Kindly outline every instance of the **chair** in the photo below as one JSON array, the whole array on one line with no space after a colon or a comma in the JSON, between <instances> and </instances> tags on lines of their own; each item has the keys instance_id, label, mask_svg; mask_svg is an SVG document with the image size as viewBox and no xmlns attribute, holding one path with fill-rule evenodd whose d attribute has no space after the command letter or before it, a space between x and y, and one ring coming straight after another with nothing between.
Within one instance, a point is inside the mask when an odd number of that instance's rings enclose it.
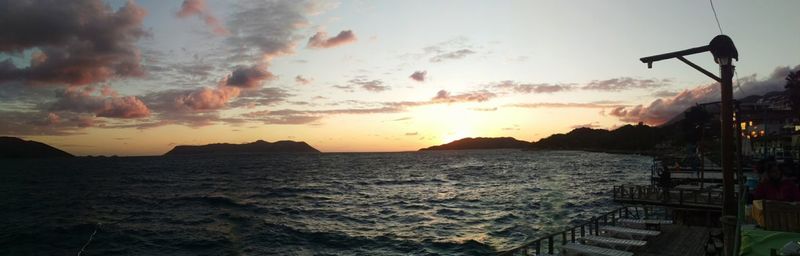
<instances>
[{"instance_id":1,"label":"chair","mask_svg":"<svg viewBox=\"0 0 800 256\"><path fill-rule=\"evenodd\" d=\"M800 204L786 202L765 200L763 204L764 228L768 230L795 232L800 232Z\"/></svg>"}]
</instances>

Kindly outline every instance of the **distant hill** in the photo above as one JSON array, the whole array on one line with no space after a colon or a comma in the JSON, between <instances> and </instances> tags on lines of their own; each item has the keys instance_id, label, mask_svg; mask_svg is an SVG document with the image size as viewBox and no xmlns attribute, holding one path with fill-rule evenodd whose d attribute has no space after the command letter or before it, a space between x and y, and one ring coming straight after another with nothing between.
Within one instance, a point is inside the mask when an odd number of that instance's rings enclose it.
<instances>
[{"instance_id":1,"label":"distant hill","mask_svg":"<svg viewBox=\"0 0 800 256\"><path fill-rule=\"evenodd\" d=\"M14 137L0 137L0 158L41 158L64 157L73 157L73 155L61 150L43 143L34 141L28 141Z\"/></svg>"},{"instance_id":2,"label":"distant hill","mask_svg":"<svg viewBox=\"0 0 800 256\"><path fill-rule=\"evenodd\" d=\"M617 152L640 152L644 153L653 150L659 143L663 143L670 135L670 129L661 127L653 127L641 124L636 125L626 125L610 131L602 129L582 128L577 128L566 134L555 134L531 144L531 149L568 150L579 150Z\"/></svg>"},{"instance_id":3,"label":"distant hill","mask_svg":"<svg viewBox=\"0 0 800 256\"><path fill-rule=\"evenodd\" d=\"M420 149L420 151L435 150L456 150L479 149L522 149L530 147L530 142L517 140L511 137L486 138L482 137L476 138L465 138L441 145L433 146L426 148Z\"/></svg>"},{"instance_id":4,"label":"distant hill","mask_svg":"<svg viewBox=\"0 0 800 256\"><path fill-rule=\"evenodd\" d=\"M174 155L214 154L227 154L250 153L275 153L284 152L307 153L318 153L321 152L304 142L286 141L279 141L272 143L260 140L251 143L239 144L220 143L204 145L182 145L176 146L171 150L165 154L165 156Z\"/></svg>"}]
</instances>

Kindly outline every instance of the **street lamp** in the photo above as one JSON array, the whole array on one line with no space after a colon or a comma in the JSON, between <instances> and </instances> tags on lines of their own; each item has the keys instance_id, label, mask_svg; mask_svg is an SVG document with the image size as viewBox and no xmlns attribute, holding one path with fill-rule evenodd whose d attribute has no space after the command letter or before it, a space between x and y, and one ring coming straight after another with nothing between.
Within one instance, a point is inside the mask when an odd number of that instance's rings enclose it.
<instances>
[{"instance_id":1,"label":"street lamp","mask_svg":"<svg viewBox=\"0 0 800 256\"><path fill-rule=\"evenodd\" d=\"M672 58L676 58L720 83L721 87L720 113L721 123L721 143L723 178L723 213L722 222L725 244L725 255L732 255L734 242L736 217L737 213L733 190L734 186L733 181L733 145L732 80L734 73L734 67L731 60L738 60L738 52L731 38L725 35L718 35L712 39L709 45L685 50L642 58L640 60L651 68L653 62ZM720 70L720 78L683 57L683 56L710 51L714 58L715 63L719 64Z\"/></svg>"}]
</instances>

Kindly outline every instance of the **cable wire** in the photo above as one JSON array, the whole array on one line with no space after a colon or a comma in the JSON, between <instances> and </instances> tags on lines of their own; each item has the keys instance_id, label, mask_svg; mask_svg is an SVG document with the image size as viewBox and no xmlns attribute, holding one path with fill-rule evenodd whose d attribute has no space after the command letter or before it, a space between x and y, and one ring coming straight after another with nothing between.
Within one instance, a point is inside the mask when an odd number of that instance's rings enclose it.
<instances>
[{"instance_id":1,"label":"cable wire","mask_svg":"<svg viewBox=\"0 0 800 256\"><path fill-rule=\"evenodd\" d=\"M720 33L720 34L724 34L720 23L718 17L718 16L713 3L713 0L709 0L714 16L715 19L719 29Z\"/></svg>"}]
</instances>

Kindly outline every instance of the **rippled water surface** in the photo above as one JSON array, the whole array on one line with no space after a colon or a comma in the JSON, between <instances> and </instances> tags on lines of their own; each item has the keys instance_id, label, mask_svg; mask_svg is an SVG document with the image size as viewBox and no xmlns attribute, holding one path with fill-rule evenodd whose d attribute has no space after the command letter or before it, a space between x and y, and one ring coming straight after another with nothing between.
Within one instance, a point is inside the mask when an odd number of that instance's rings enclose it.
<instances>
[{"instance_id":1,"label":"rippled water surface","mask_svg":"<svg viewBox=\"0 0 800 256\"><path fill-rule=\"evenodd\" d=\"M534 152L496 150L492 151L456 151L397 153L244 155L208 157L148 157L128 158L1 161L0 173L0 255L75 255L93 232L97 231L82 255L455 255L482 255L509 248L565 225L583 220L614 207L610 199L611 186L622 183L645 183L649 172L650 157L562 151Z\"/></svg>"}]
</instances>

